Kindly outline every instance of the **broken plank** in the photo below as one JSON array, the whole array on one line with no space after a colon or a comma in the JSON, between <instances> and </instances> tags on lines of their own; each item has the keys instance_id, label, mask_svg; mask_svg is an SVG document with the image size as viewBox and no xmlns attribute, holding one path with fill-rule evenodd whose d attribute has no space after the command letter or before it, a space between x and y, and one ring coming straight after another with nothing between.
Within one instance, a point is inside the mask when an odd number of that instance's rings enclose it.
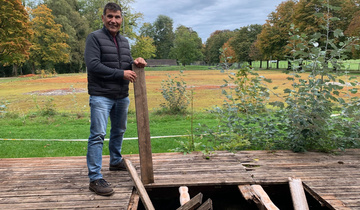
<instances>
[{"instance_id":1,"label":"broken plank","mask_svg":"<svg viewBox=\"0 0 360 210\"><path fill-rule=\"evenodd\" d=\"M280 210L273 203L270 198L260 185L253 185L251 186L254 194L258 198L259 198L260 203L258 205L259 209L274 210Z\"/></svg>"},{"instance_id":2,"label":"broken plank","mask_svg":"<svg viewBox=\"0 0 360 210\"><path fill-rule=\"evenodd\" d=\"M245 199L245 200L250 201L248 200L253 200L254 195L253 195L251 186L249 185L238 185L238 187L241 193Z\"/></svg>"}]
</instances>

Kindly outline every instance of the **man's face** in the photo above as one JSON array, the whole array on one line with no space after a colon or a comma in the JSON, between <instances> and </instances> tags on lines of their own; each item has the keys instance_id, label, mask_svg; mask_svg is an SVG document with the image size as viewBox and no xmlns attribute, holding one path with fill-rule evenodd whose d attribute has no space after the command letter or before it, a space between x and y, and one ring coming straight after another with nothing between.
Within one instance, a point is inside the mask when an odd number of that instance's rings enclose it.
<instances>
[{"instance_id":1,"label":"man's face","mask_svg":"<svg viewBox=\"0 0 360 210\"><path fill-rule=\"evenodd\" d=\"M110 32L114 37L119 30L122 22L122 18L121 13L120 11L114 11L107 9L105 15L102 15L102 19L103 23L105 26Z\"/></svg>"}]
</instances>

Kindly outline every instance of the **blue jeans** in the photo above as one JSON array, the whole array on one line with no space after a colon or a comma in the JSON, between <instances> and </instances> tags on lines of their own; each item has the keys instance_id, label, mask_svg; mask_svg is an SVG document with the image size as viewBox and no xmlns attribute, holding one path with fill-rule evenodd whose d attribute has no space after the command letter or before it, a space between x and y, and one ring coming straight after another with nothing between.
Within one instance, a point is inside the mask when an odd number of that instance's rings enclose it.
<instances>
[{"instance_id":1,"label":"blue jeans","mask_svg":"<svg viewBox=\"0 0 360 210\"><path fill-rule=\"evenodd\" d=\"M102 163L102 154L104 139L106 135L106 131L109 117L110 116L111 123L110 138L109 142L110 162L111 165L116 165L122 160L121 151L123 139L123 136L126 130L128 109L130 101L128 97L120 99L111 99L106 97L98 96L90 96L90 106L91 118L90 135L88 141L87 161L88 171L88 175L91 181L103 178L101 173Z\"/></svg>"}]
</instances>

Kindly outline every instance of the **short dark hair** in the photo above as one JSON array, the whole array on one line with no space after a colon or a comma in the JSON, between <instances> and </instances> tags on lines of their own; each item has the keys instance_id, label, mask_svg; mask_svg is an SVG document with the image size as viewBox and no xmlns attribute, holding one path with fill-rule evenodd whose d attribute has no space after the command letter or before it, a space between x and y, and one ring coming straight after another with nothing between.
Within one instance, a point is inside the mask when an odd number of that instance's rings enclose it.
<instances>
[{"instance_id":1,"label":"short dark hair","mask_svg":"<svg viewBox=\"0 0 360 210\"><path fill-rule=\"evenodd\" d=\"M122 11L121 7L117 4L112 2L108 3L107 3L104 8L103 13L103 15L106 15L106 10L117 11L123 12Z\"/></svg>"}]
</instances>

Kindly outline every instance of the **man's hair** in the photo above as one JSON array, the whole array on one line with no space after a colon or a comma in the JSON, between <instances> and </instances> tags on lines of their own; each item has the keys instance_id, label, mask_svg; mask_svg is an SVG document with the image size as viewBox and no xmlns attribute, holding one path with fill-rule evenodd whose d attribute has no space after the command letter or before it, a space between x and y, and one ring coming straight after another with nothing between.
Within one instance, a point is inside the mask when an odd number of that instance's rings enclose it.
<instances>
[{"instance_id":1,"label":"man's hair","mask_svg":"<svg viewBox=\"0 0 360 210\"><path fill-rule=\"evenodd\" d=\"M108 3L107 3L104 8L103 13L103 15L106 15L106 10L117 11L123 12L122 11L121 7L117 4L112 2Z\"/></svg>"}]
</instances>

